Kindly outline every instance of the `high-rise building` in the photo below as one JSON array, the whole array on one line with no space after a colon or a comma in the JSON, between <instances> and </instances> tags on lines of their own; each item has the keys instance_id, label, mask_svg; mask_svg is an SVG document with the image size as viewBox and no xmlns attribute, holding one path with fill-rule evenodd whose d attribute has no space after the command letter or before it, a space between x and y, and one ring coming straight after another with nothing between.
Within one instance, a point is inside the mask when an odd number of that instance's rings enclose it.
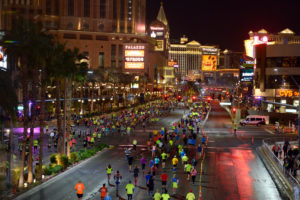
<instances>
[{"instance_id":1,"label":"high-rise building","mask_svg":"<svg viewBox=\"0 0 300 200\"><path fill-rule=\"evenodd\" d=\"M193 80L197 80L201 79L201 81L212 84L216 82L217 74L217 69L219 65L220 49L216 46L206 45L202 45L196 41L191 41L189 42L187 37L183 36L178 43L171 43L169 51L169 60L173 61L177 64L175 70L175 75L186 79Z\"/></svg>"},{"instance_id":2,"label":"high-rise building","mask_svg":"<svg viewBox=\"0 0 300 200\"><path fill-rule=\"evenodd\" d=\"M294 105L299 105L299 91L297 85L300 84L300 36L297 35L289 29L285 29L277 34L268 33L265 29L255 32L249 31L250 38L244 41L247 55L253 57L256 63L256 67L254 73L254 95L268 101ZM296 110L287 108L281 106L279 110L283 112L287 111L292 112L296 112ZM270 103L267 108L268 110L279 109Z\"/></svg>"},{"instance_id":3,"label":"high-rise building","mask_svg":"<svg viewBox=\"0 0 300 200\"><path fill-rule=\"evenodd\" d=\"M77 47L85 54L89 57L89 62L90 68L94 69L98 67L122 67L124 63L123 60L123 51L124 43L139 42L144 42L146 37L145 33L146 29L145 19L146 7L145 0L13 0L1 0L0 4L2 6L0 30L9 30L16 19L19 15L39 21L43 24L43 26L61 42L66 42L69 48Z\"/></svg>"},{"instance_id":4,"label":"high-rise building","mask_svg":"<svg viewBox=\"0 0 300 200\"><path fill-rule=\"evenodd\" d=\"M154 74L156 81L158 90L162 88L162 87L167 88L172 87L174 83L175 78L174 73L174 67L172 66L168 66L167 63L168 59L169 41L169 37L170 31L168 22L164 9L163 4L162 2L156 19L156 20L150 23L148 30L148 35L149 35L151 39L153 44L155 44L153 53L155 54L157 58L160 58L161 64L159 65L155 65L154 68Z\"/></svg>"},{"instance_id":5,"label":"high-rise building","mask_svg":"<svg viewBox=\"0 0 300 200\"><path fill-rule=\"evenodd\" d=\"M201 45L199 42L195 41L191 41L191 42L175 44L170 44L169 55L169 60L173 60L177 62L177 67L176 65L175 71L176 75L183 76L181 77L187 76L190 71L195 70L201 70L202 54L202 50Z\"/></svg>"}]
</instances>

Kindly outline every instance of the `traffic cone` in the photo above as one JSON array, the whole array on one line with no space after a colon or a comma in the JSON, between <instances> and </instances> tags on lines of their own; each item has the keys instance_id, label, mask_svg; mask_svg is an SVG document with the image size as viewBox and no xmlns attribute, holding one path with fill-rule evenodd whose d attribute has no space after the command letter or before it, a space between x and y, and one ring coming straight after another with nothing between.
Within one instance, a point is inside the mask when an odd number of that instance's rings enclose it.
<instances>
[{"instance_id":1,"label":"traffic cone","mask_svg":"<svg viewBox=\"0 0 300 200\"><path fill-rule=\"evenodd\" d=\"M201 200L202 198L202 193L200 189L199 193L199 197L198 200Z\"/></svg>"}]
</instances>

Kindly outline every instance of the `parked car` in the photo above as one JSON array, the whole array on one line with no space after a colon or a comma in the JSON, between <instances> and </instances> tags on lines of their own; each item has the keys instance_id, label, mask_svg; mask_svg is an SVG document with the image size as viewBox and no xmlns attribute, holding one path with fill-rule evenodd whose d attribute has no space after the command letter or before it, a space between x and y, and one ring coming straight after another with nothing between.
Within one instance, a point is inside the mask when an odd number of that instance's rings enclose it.
<instances>
[{"instance_id":1,"label":"parked car","mask_svg":"<svg viewBox=\"0 0 300 200\"><path fill-rule=\"evenodd\" d=\"M250 115L246 117L246 119L241 121L240 123L242 126L249 125L254 125L258 126L262 125L266 125L266 123L268 116L254 115Z\"/></svg>"}]
</instances>

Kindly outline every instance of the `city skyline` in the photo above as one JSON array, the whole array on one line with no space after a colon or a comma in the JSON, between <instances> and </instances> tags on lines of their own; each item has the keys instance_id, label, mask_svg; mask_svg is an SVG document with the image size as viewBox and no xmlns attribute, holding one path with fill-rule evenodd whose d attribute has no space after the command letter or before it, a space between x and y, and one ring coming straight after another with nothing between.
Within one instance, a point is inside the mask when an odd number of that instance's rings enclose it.
<instances>
[{"instance_id":1,"label":"city skyline","mask_svg":"<svg viewBox=\"0 0 300 200\"><path fill-rule=\"evenodd\" d=\"M152 0L147 2L147 25L156 18L160 3L163 2L167 18L169 22L171 34L170 39L179 39L182 35L186 35L191 40L196 40L202 44L219 45L221 49L230 49L236 51L244 51L243 42L244 39L248 38L248 33L250 30L257 31L263 28L272 33L277 33L288 27L297 34L300 34L299 17L297 17L300 6L300 1L296 1L292 0L288 1L284 4L280 0L270 1L271 0L261 1L255 0L248 2L233 0L224 2L204 1L189 1L189 3L184 3L178 0ZM205 9L200 9L205 7Z\"/></svg>"}]
</instances>

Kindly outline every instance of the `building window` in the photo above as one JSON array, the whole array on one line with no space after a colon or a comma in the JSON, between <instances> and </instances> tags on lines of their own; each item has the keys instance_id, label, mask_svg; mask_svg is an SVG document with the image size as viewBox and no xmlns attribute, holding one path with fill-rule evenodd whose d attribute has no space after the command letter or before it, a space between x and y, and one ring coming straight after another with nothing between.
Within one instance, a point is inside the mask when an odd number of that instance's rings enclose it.
<instances>
[{"instance_id":1,"label":"building window","mask_svg":"<svg viewBox=\"0 0 300 200\"><path fill-rule=\"evenodd\" d=\"M98 29L98 31L103 32L104 30L104 24L99 24Z\"/></svg>"},{"instance_id":2,"label":"building window","mask_svg":"<svg viewBox=\"0 0 300 200\"><path fill-rule=\"evenodd\" d=\"M119 67L121 68L122 67L123 59L123 45L119 45Z\"/></svg>"},{"instance_id":3,"label":"building window","mask_svg":"<svg viewBox=\"0 0 300 200\"><path fill-rule=\"evenodd\" d=\"M46 15L51 15L51 0L46 0Z\"/></svg>"},{"instance_id":4,"label":"building window","mask_svg":"<svg viewBox=\"0 0 300 200\"><path fill-rule=\"evenodd\" d=\"M90 17L90 0L84 0L84 17Z\"/></svg>"},{"instance_id":5,"label":"building window","mask_svg":"<svg viewBox=\"0 0 300 200\"><path fill-rule=\"evenodd\" d=\"M106 0L100 0L100 18L106 18Z\"/></svg>"},{"instance_id":6,"label":"building window","mask_svg":"<svg viewBox=\"0 0 300 200\"><path fill-rule=\"evenodd\" d=\"M125 0L120 0L120 19L123 21L125 18Z\"/></svg>"},{"instance_id":7,"label":"building window","mask_svg":"<svg viewBox=\"0 0 300 200\"><path fill-rule=\"evenodd\" d=\"M116 20L117 18L117 0L113 0L113 19Z\"/></svg>"},{"instance_id":8,"label":"building window","mask_svg":"<svg viewBox=\"0 0 300 200\"><path fill-rule=\"evenodd\" d=\"M113 44L111 46L111 67L114 67L115 69L116 65L116 46L117 45Z\"/></svg>"},{"instance_id":9,"label":"building window","mask_svg":"<svg viewBox=\"0 0 300 200\"><path fill-rule=\"evenodd\" d=\"M74 16L74 0L68 0L68 16Z\"/></svg>"},{"instance_id":10,"label":"building window","mask_svg":"<svg viewBox=\"0 0 300 200\"><path fill-rule=\"evenodd\" d=\"M83 25L83 29L84 31L88 31L89 29L89 24L88 23L84 23Z\"/></svg>"},{"instance_id":11,"label":"building window","mask_svg":"<svg viewBox=\"0 0 300 200\"><path fill-rule=\"evenodd\" d=\"M60 8L59 4L59 0L55 0L54 3L55 4L54 7L54 13L57 17L59 14L59 6Z\"/></svg>"},{"instance_id":12,"label":"building window","mask_svg":"<svg viewBox=\"0 0 300 200\"><path fill-rule=\"evenodd\" d=\"M104 60L105 56L104 58L104 52L99 52L99 66L100 68L104 68Z\"/></svg>"},{"instance_id":13,"label":"building window","mask_svg":"<svg viewBox=\"0 0 300 200\"><path fill-rule=\"evenodd\" d=\"M68 23L66 28L69 30L73 30L74 27L72 22L70 22Z\"/></svg>"}]
</instances>

